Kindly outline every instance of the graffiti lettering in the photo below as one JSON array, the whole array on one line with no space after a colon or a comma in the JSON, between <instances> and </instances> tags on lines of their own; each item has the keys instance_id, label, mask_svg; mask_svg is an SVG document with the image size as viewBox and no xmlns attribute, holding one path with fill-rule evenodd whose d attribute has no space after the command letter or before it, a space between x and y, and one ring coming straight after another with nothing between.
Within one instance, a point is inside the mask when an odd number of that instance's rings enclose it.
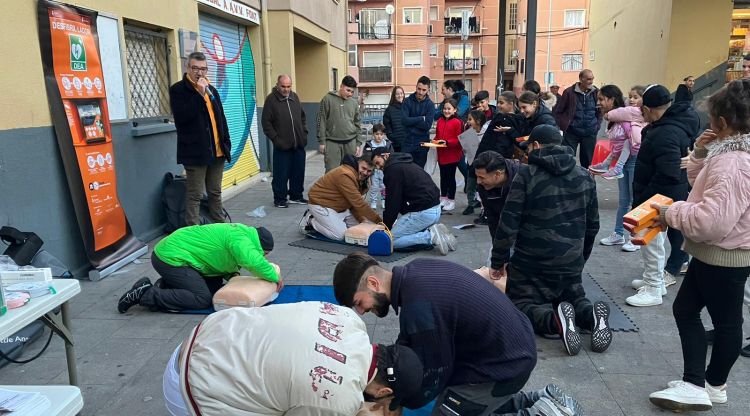
<instances>
[{"instance_id":1,"label":"graffiti lettering","mask_svg":"<svg viewBox=\"0 0 750 416\"><path fill-rule=\"evenodd\" d=\"M340 335L343 331L342 326L321 318L319 318L318 329L320 334L329 340L335 342L342 340Z\"/></svg>"},{"instance_id":2,"label":"graffiti lettering","mask_svg":"<svg viewBox=\"0 0 750 416\"><path fill-rule=\"evenodd\" d=\"M321 344L317 343L315 345L315 351L320 353L341 363L345 365L347 359L346 355L333 349Z\"/></svg>"},{"instance_id":3,"label":"graffiti lettering","mask_svg":"<svg viewBox=\"0 0 750 416\"><path fill-rule=\"evenodd\" d=\"M320 310L321 313L335 316L339 314L339 310L337 306L330 303L324 302L323 302L321 307Z\"/></svg>"}]
</instances>

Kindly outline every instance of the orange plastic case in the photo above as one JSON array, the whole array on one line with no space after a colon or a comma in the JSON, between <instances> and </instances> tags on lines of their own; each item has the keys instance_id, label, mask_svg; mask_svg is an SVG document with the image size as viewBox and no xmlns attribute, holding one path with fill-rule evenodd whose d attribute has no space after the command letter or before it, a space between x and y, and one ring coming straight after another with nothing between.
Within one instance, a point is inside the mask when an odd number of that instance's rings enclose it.
<instances>
[{"instance_id":1,"label":"orange plastic case","mask_svg":"<svg viewBox=\"0 0 750 416\"><path fill-rule=\"evenodd\" d=\"M626 214L623 218L625 223L635 226L641 226L646 224L651 221L659 215L659 213L657 209L651 207L651 204L656 203L660 205L670 205L674 202L672 199L660 194L656 194L640 205Z\"/></svg>"},{"instance_id":2,"label":"orange plastic case","mask_svg":"<svg viewBox=\"0 0 750 416\"><path fill-rule=\"evenodd\" d=\"M634 237L631 240L634 245L641 245L641 246L649 244L659 233L663 231L661 227L657 227L653 228L648 228L643 230Z\"/></svg>"}]
</instances>

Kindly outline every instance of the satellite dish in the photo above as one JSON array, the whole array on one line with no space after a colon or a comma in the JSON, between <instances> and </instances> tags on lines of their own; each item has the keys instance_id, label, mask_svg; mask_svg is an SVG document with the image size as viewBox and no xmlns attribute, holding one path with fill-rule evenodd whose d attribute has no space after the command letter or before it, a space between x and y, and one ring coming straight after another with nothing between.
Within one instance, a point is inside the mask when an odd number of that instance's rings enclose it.
<instances>
[{"instance_id":1,"label":"satellite dish","mask_svg":"<svg viewBox=\"0 0 750 416\"><path fill-rule=\"evenodd\" d=\"M389 15L392 15L395 11L395 7L391 4L387 4L385 8L385 12Z\"/></svg>"}]
</instances>

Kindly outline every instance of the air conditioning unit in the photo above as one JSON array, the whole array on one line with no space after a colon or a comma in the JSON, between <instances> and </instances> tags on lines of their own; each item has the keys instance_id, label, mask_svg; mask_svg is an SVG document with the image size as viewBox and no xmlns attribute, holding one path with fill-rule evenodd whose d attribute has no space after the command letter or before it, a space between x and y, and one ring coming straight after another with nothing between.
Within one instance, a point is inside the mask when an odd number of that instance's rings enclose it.
<instances>
[{"instance_id":1,"label":"air conditioning unit","mask_svg":"<svg viewBox=\"0 0 750 416\"><path fill-rule=\"evenodd\" d=\"M433 32L433 25L431 24L429 24L427 29L427 33L430 34L434 33Z\"/></svg>"}]
</instances>

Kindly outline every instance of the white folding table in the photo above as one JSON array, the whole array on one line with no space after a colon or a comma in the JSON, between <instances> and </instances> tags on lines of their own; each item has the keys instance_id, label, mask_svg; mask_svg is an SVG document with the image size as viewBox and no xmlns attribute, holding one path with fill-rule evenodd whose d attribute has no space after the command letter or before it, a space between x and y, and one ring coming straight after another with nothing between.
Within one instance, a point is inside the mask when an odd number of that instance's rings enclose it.
<instances>
[{"instance_id":1,"label":"white folding table","mask_svg":"<svg viewBox=\"0 0 750 416\"><path fill-rule=\"evenodd\" d=\"M10 390L29 392L38 392L46 396L51 401L51 408L44 414L60 416L74 416L80 412L83 406L83 399L79 388L75 386L58 386L54 385L40 386L18 385L6 386L0 387Z\"/></svg>"},{"instance_id":2,"label":"white folding table","mask_svg":"<svg viewBox=\"0 0 750 416\"><path fill-rule=\"evenodd\" d=\"M81 291L79 283L76 279L55 279L49 283L57 293L31 299L25 306L14 309L9 309L7 313L0 317L0 339L4 339L12 335L40 317L45 325L64 340L65 344L69 381L71 385L77 385L77 369L73 338L71 333L70 316L68 301ZM54 309L60 306L60 313L55 313Z\"/></svg>"}]
</instances>

